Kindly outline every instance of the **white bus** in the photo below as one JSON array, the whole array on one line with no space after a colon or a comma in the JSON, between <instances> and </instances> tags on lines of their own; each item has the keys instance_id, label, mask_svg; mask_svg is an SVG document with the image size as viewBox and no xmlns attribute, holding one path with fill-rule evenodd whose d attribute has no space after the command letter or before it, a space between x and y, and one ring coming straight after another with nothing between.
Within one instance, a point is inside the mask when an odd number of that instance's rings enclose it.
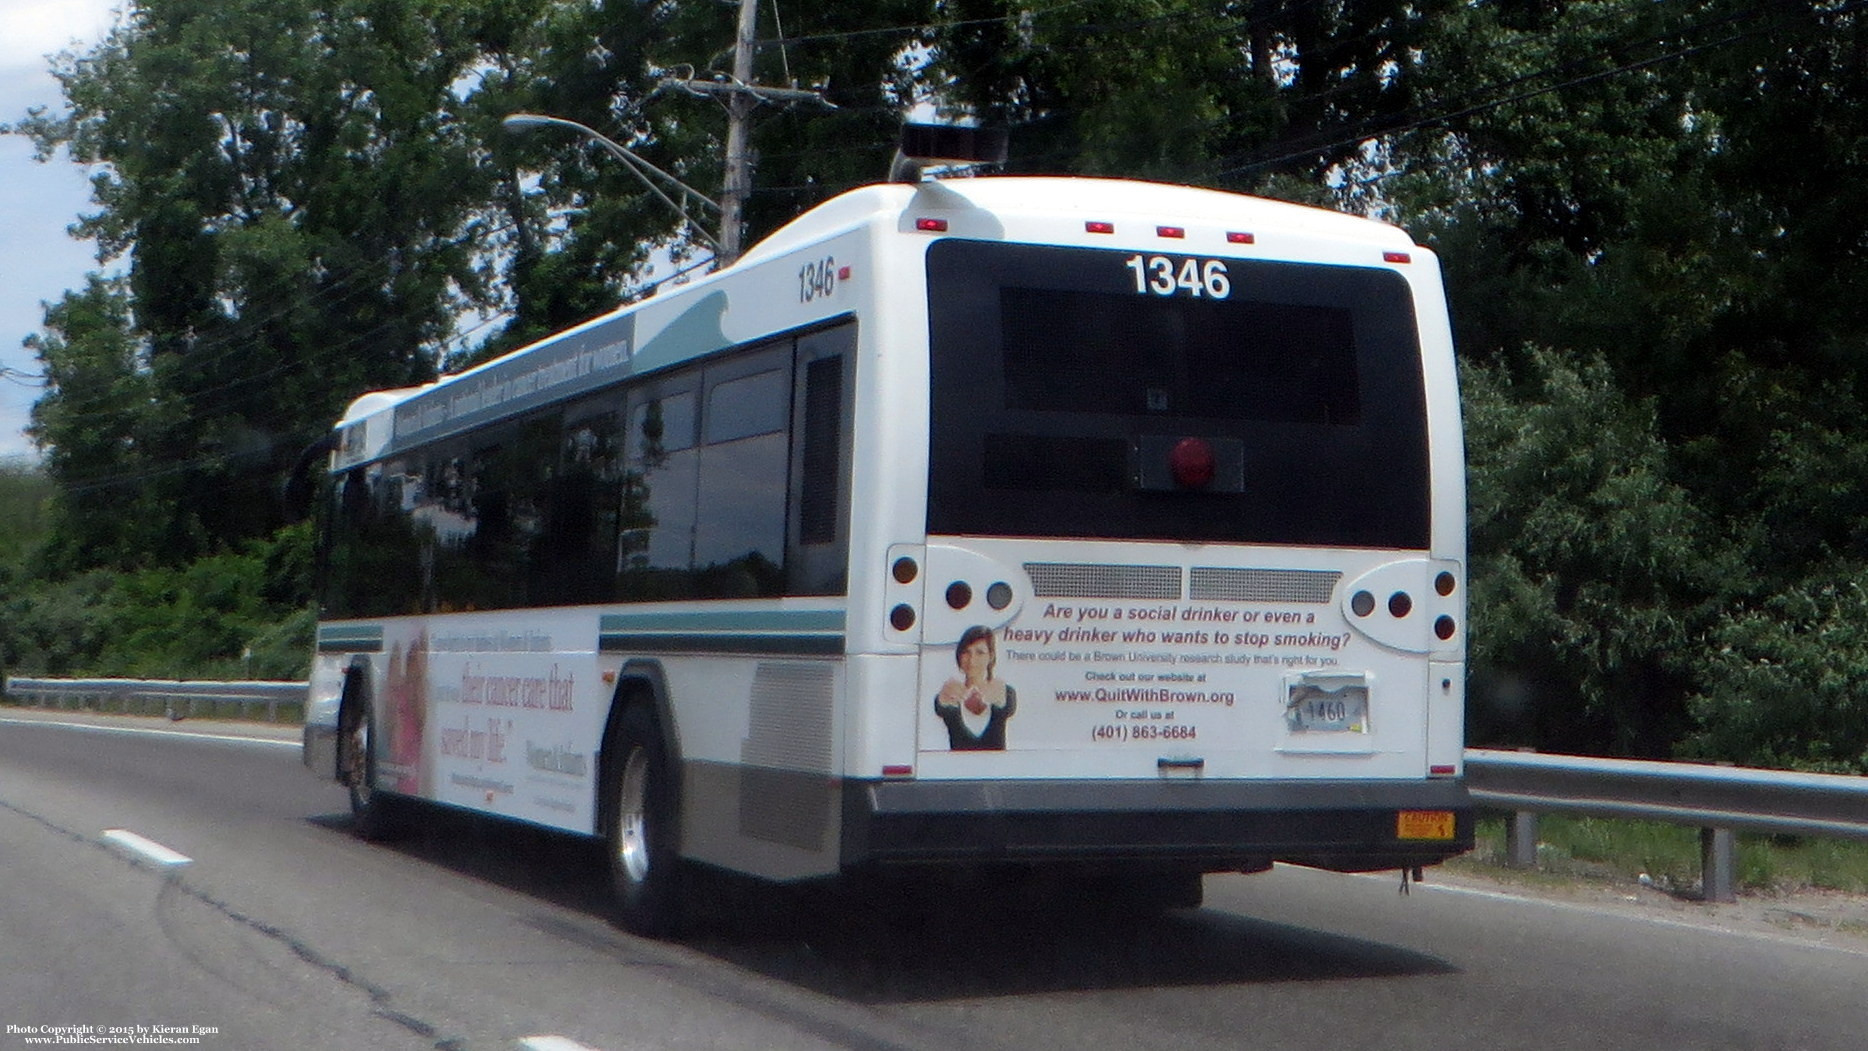
<instances>
[{"instance_id":1,"label":"white bus","mask_svg":"<svg viewBox=\"0 0 1868 1051\"><path fill-rule=\"evenodd\" d=\"M414 798L604 839L625 927L662 934L682 915L683 866L700 863L779 882L887 872L1018 873L1125 882L1169 905L1198 904L1203 873L1264 870L1276 860L1342 871L1415 870L1471 848L1473 811L1462 778L1465 599L1464 474L1454 363L1437 259L1393 226L1321 210L1185 186L1083 178L1001 177L869 186L835 198L787 225L730 267L430 386L361 396L336 426L321 556L321 616L305 737L306 765L349 786L359 830L379 831L391 806Z\"/></svg>"}]
</instances>

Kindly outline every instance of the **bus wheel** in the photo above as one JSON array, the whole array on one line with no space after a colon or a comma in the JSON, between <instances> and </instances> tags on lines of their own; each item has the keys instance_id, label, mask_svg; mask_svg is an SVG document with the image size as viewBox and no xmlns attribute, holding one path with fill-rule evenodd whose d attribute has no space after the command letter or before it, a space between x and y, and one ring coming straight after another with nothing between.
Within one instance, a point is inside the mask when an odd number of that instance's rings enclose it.
<instances>
[{"instance_id":1,"label":"bus wheel","mask_svg":"<svg viewBox=\"0 0 1868 1051\"><path fill-rule=\"evenodd\" d=\"M617 922L628 931L650 937L670 937L679 931L681 917L680 863L673 846L676 838L672 774L658 727L646 706L632 703L624 710L614 731L612 754L619 760L606 771L610 809L608 851Z\"/></svg>"},{"instance_id":2,"label":"bus wheel","mask_svg":"<svg viewBox=\"0 0 1868 1051\"><path fill-rule=\"evenodd\" d=\"M367 840L389 839L399 830L394 814L394 800L374 788L375 763L372 745L373 721L369 700L360 692L347 692L339 718L338 763L340 778L348 790L355 835Z\"/></svg>"}]
</instances>

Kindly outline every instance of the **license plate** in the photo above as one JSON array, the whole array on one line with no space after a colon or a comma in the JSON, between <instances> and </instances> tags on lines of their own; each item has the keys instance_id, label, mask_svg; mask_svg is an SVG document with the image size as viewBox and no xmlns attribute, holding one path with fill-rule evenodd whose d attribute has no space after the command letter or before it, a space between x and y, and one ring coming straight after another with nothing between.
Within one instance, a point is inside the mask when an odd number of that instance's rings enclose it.
<instances>
[{"instance_id":1,"label":"license plate","mask_svg":"<svg viewBox=\"0 0 1868 1051\"><path fill-rule=\"evenodd\" d=\"M1331 689L1303 683L1292 685L1287 696L1286 718L1288 731L1292 733L1368 733L1369 699L1367 685L1352 685Z\"/></svg>"},{"instance_id":2,"label":"license plate","mask_svg":"<svg viewBox=\"0 0 1868 1051\"><path fill-rule=\"evenodd\" d=\"M1443 811L1399 811L1397 818L1397 838L1404 840L1452 840L1455 834L1455 820L1453 812Z\"/></svg>"}]
</instances>

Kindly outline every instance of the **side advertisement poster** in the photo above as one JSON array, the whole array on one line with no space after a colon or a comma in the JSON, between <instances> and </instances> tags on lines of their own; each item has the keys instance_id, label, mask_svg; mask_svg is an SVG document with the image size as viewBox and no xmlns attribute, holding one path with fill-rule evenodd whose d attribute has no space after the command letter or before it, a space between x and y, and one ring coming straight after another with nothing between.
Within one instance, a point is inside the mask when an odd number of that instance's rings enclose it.
<instances>
[{"instance_id":1,"label":"side advertisement poster","mask_svg":"<svg viewBox=\"0 0 1868 1051\"><path fill-rule=\"evenodd\" d=\"M555 650L549 632L409 629L401 637L389 636L378 710L378 784L394 791L572 830L589 830L594 764L578 712L580 682L592 673Z\"/></svg>"},{"instance_id":2,"label":"side advertisement poster","mask_svg":"<svg viewBox=\"0 0 1868 1051\"><path fill-rule=\"evenodd\" d=\"M953 643L924 647L921 676L921 747L933 751L1078 749L1139 744L1189 747L1233 739L1249 704L1255 710L1286 700L1285 726L1289 731L1326 730L1366 734L1366 691L1349 704L1335 678L1364 687L1362 675L1332 676L1353 636L1332 607L1082 600L1034 602L1006 623L972 625ZM1300 678L1325 684L1314 689L1287 685Z\"/></svg>"}]
</instances>

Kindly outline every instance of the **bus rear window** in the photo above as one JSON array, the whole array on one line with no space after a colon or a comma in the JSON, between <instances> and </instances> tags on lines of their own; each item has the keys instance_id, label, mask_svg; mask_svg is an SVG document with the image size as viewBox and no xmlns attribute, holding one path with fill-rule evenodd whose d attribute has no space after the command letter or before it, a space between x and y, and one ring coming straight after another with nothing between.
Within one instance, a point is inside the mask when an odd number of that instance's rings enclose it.
<instances>
[{"instance_id":1,"label":"bus rear window","mask_svg":"<svg viewBox=\"0 0 1868 1051\"><path fill-rule=\"evenodd\" d=\"M1351 311L1342 307L1199 299L1147 299L1128 294L1005 287L1000 294L1006 409L1175 418L1245 419L1354 424L1360 416Z\"/></svg>"},{"instance_id":2,"label":"bus rear window","mask_svg":"<svg viewBox=\"0 0 1868 1051\"><path fill-rule=\"evenodd\" d=\"M946 240L931 246L929 256L932 415L929 533L1421 548L1427 546L1429 489L1424 390L1411 296L1403 278L1384 269L1223 259L1228 288L1217 298L1207 288L1137 292L1131 252ZM1195 490L1161 483L1166 470L1152 463L1183 438L1197 438L1219 450L1221 481Z\"/></svg>"}]
</instances>

